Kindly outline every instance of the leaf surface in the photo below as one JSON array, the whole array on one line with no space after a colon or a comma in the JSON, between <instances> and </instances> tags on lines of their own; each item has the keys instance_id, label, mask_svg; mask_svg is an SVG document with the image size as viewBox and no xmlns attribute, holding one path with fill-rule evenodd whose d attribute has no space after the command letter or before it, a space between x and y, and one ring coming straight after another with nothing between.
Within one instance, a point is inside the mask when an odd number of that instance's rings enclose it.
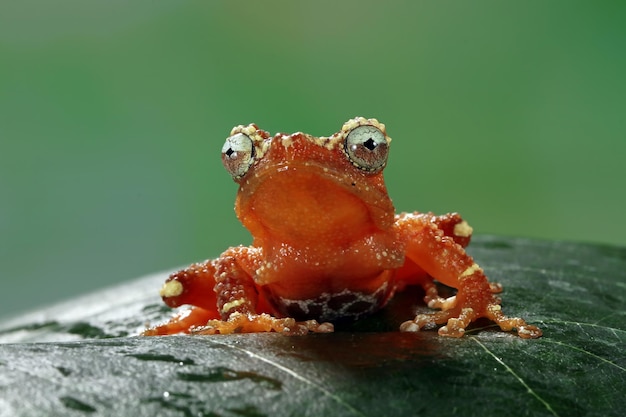
<instances>
[{"instance_id":1,"label":"leaf surface","mask_svg":"<svg viewBox=\"0 0 626 417\"><path fill-rule=\"evenodd\" d=\"M207 336L137 337L147 321L163 321L172 312L162 307L156 293L166 274L158 274L14 319L0 324L0 379L0 416L78 415L189 416L453 416L517 415L540 416L621 416L626 385L626 248L481 236L472 243L469 250L491 279L504 284L503 307L506 314L521 316L544 329L544 336L536 340L523 340L494 328L489 322L480 322L462 339L440 338L433 330L408 335L394 330L414 304L423 309L419 292L407 291L386 309L367 320L341 327L335 333L292 337L275 334Z\"/></svg>"}]
</instances>

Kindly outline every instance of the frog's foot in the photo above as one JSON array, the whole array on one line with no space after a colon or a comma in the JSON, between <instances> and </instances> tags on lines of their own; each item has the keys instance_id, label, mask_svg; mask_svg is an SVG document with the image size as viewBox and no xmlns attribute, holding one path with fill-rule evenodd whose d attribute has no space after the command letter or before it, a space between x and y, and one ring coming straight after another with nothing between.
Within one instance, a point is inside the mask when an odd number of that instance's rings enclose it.
<instances>
[{"instance_id":1,"label":"frog's foot","mask_svg":"<svg viewBox=\"0 0 626 417\"><path fill-rule=\"evenodd\" d=\"M169 320L167 323L148 328L140 335L147 336L152 336L169 335L181 333L190 333L191 329L204 324L208 321L217 317L217 313L214 311L196 307L194 307L182 311Z\"/></svg>"},{"instance_id":2,"label":"frog's foot","mask_svg":"<svg viewBox=\"0 0 626 417\"><path fill-rule=\"evenodd\" d=\"M429 308L443 310L448 310L456 306L456 296L452 296L447 298L442 298L439 294L437 286L434 282L427 282L422 284L425 291L424 301L428 306ZM500 293L503 289L501 284L489 282L489 291L493 294ZM500 299L496 298L496 303L500 304Z\"/></svg>"},{"instance_id":3,"label":"frog's foot","mask_svg":"<svg viewBox=\"0 0 626 417\"><path fill-rule=\"evenodd\" d=\"M527 339L532 338L537 338L542 336L542 331L536 326L527 324L524 319L517 317L508 317L503 314L499 303L493 303L488 306L485 316L496 323L504 331L509 331L516 329L519 337Z\"/></svg>"},{"instance_id":4,"label":"frog's foot","mask_svg":"<svg viewBox=\"0 0 626 417\"><path fill-rule=\"evenodd\" d=\"M542 332L538 327L528 324L522 318L505 316L502 312L499 300L494 298L493 302L488 304L486 308L481 312L473 307L462 307L456 306L452 308L429 314L419 314L412 320L402 323L400 327L400 331L407 332L416 332L422 329L432 329L442 324L446 324L438 329L439 336L458 337L462 337L470 323L481 317L485 317L493 321L504 331L509 331L516 329L519 337L526 338L537 338L541 336Z\"/></svg>"},{"instance_id":5,"label":"frog's foot","mask_svg":"<svg viewBox=\"0 0 626 417\"><path fill-rule=\"evenodd\" d=\"M460 310L454 308L429 314L419 314L412 320L407 321L401 324L400 331L405 332L417 332L423 329L429 330L435 328L440 325L445 323L445 326L439 328L438 332L440 336L461 337L465 334L465 329L476 316L473 309L469 308L464 308Z\"/></svg>"},{"instance_id":6,"label":"frog's foot","mask_svg":"<svg viewBox=\"0 0 626 417\"><path fill-rule=\"evenodd\" d=\"M434 282L427 282L422 285L425 291L424 300L428 307L433 309L448 310L456 306L456 296L452 296L447 298L440 297L437 287Z\"/></svg>"},{"instance_id":7,"label":"frog's foot","mask_svg":"<svg viewBox=\"0 0 626 417\"><path fill-rule=\"evenodd\" d=\"M314 320L299 322L292 318L276 318L268 314L245 314L237 312L231 314L228 320L209 320L206 325L196 327L191 330L192 334L204 334L202 335L217 334L248 333L275 332L292 335L303 335L310 332L327 333L334 331L334 326L330 323L319 323Z\"/></svg>"}]
</instances>

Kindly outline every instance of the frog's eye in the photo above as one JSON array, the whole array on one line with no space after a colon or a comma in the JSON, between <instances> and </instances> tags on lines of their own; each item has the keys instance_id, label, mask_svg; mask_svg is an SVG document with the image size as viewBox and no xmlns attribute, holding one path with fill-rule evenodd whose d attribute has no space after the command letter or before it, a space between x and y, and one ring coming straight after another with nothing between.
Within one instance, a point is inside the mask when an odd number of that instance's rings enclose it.
<instances>
[{"instance_id":1,"label":"frog's eye","mask_svg":"<svg viewBox=\"0 0 626 417\"><path fill-rule=\"evenodd\" d=\"M363 170L373 172L381 170L386 164L388 153L388 142L383 132L374 126L368 125L364 125L354 128L348 135L345 142L345 151L353 165Z\"/></svg>"},{"instance_id":2,"label":"frog's eye","mask_svg":"<svg viewBox=\"0 0 626 417\"><path fill-rule=\"evenodd\" d=\"M234 179L241 178L248 170L254 161L254 145L250 137L242 133L238 133L227 138L222 149L222 160L223 164L226 169Z\"/></svg>"}]
</instances>

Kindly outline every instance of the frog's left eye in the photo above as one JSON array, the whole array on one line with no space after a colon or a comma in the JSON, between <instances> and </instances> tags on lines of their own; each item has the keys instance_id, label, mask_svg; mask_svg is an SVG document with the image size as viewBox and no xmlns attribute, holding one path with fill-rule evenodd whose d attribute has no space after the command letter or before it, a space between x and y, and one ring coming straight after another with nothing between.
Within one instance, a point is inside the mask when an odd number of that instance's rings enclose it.
<instances>
[{"instance_id":1,"label":"frog's left eye","mask_svg":"<svg viewBox=\"0 0 626 417\"><path fill-rule=\"evenodd\" d=\"M227 138L222 149L222 160L223 164L226 169L234 179L241 178L248 170L254 161L255 152L254 149L254 145L250 137L242 133L238 133Z\"/></svg>"},{"instance_id":2,"label":"frog's left eye","mask_svg":"<svg viewBox=\"0 0 626 417\"><path fill-rule=\"evenodd\" d=\"M373 172L379 171L385 166L388 155L388 142L383 132L374 126L368 125L363 125L355 128L348 134L345 144L345 151L353 165L363 170Z\"/></svg>"}]
</instances>

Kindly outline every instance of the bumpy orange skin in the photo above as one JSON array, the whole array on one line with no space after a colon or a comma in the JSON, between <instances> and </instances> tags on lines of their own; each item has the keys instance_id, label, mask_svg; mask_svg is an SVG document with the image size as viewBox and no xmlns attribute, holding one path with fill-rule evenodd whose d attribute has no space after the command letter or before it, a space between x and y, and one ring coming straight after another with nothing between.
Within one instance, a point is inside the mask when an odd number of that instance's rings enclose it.
<instances>
[{"instance_id":1,"label":"bumpy orange skin","mask_svg":"<svg viewBox=\"0 0 626 417\"><path fill-rule=\"evenodd\" d=\"M439 327L439 335L461 337L471 322L485 316L506 331L515 329L521 338L541 337L541 330L519 318L509 318L502 313L499 298L493 294L501 291L501 286L489 282L483 271L464 250L471 237L472 228L456 213L437 216L430 213L396 213L387 192L382 173L386 161L389 141L384 125L373 119L355 118L345 123L339 132L329 137L318 138L302 133L270 135L254 125L235 127L224 148L223 159L239 187L235 208L238 217L254 238L252 246L228 248L219 258L192 265L170 276L161 292L164 302L172 307L188 304L195 306L181 313L169 322L146 330L145 335L184 333L212 334L219 333L276 331L291 334L332 331L334 320L358 319L383 307L395 293L408 285L421 285L425 291L425 302L436 312L418 315L400 326L401 332ZM445 299L438 295L434 279L457 290L456 296ZM346 142L352 131L363 126L366 131L356 146ZM376 141L366 140L372 131ZM246 145L241 149L235 138Z\"/></svg>"}]
</instances>

